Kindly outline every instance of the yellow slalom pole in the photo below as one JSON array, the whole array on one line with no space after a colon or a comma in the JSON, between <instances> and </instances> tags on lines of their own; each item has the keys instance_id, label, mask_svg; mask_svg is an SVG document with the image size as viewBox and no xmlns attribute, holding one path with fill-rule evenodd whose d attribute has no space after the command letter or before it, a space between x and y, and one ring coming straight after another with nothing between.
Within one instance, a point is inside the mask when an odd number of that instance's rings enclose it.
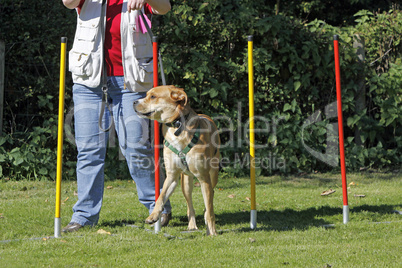
<instances>
[{"instance_id":1,"label":"yellow slalom pole","mask_svg":"<svg viewBox=\"0 0 402 268\"><path fill-rule=\"evenodd\" d=\"M58 127L57 155L57 162L56 185L56 194L55 217L54 236L57 238L61 236L61 221L60 217L61 195L62 166L63 148L63 136L64 114L64 106L65 84L66 62L66 51L67 37L61 37L61 46L60 69L59 97L59 104Z\"/></svg>"},{"instance_id":2,"label":"yellow slalom pole","mask_svg":"<svg viewBox=\"0 0 402 268\"><path fill-rule=\"evenodd\" d=\"M248 53L249 87L249 118L250 140L250 173L251 195L251 204L250 225L251 229L256 229L256 224L257 215L256 208L255 179L255 148L254 115L254 80L253 75L254 77L253 66L253 37L251 34L248 38Z\"/></svg>"}]
</instances>

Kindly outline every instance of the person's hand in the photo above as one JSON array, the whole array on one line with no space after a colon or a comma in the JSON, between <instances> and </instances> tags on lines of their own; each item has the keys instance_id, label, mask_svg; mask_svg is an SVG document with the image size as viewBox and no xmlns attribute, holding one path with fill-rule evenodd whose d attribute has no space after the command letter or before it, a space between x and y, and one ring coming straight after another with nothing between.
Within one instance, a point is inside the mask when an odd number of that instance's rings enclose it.
<instances>
[{"instance_id":1,"label":"person's hand","mask_svg":"<svg viewBox=\"0 0 402 268\"><path fill-rule=\"evenodd\" d=\"M133 10L138 10L143 9L141 8L145 5L146 1L144 0L128 0L127 4L128 12L131 12Z\"/></svg>"}]
</instances>

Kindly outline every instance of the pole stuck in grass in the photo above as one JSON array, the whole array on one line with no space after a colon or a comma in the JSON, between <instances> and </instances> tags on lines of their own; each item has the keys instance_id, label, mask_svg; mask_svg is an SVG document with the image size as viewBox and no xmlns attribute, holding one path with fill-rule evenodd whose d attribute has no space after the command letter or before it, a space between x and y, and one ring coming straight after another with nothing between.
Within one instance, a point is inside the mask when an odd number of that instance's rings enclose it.
<instances>
[{"instance_id":1,"label":"pole stuck in grass","mask_svg":"<svg viewBox=\"0 0 402 268\"><path fill-rule=\"evenodd\" d=\"M160 183L160 146L159 123L154 119L154 151L155 173L155 203L159 197ZM153 49L153 69L154 87L158 87L158 39L157 35L152 37ZM155 233L161 232L161 221L160 217L156 223L155 222L154 229Z\"/></svg>"},{"instance_id":2,"label":"pole stuck in grass","mask_svg":"<svg viewBox=\"0 0 402 268\"><path fill-rule=\"evenodd\" d=\"M256 226L257 213L256 210L255 181L255 143L254 120L254 94L253 61L253 37L251 34L248 38L248 60L249 94L249 118L250 140L250 173L251 195L251 201L250 224L250 228L255 230Z\"/></svg>"},{"instance_id":3,"label":"pole stuck in grass","mask_svg":"<svg viewBox=\"0 0 402 268\"><path fill-rule=\"evenodd\" d=\"M54 231L54 237L59 238L61 235L61 219L60 215L61 197L61 191L62 169L63 147L63 136L64 114L64 105L65 85L66 63L66 51L67 37L61 37L61 46L60 67L59 90L59 103L58 126L57 154L56 186L55 218Z\"/></svg>"},{"instance_id":4,"label":"pole stuck in grass","mask_svg":"<svg viewBox=\"0 0 402 268\"><path fill-rule=\"evenodd\" d=\"M343 198L343 222L344 224L348 223L349 219L349 211L347 191L346 169L345 164L344 141L343 125L342 106L341 83L339 52L339 45L338 41L339 37L338 35L334 35L334 47L335 69L336 88L337 96L337 101L338 123L339 146L340 152L340 160L342 180Z\"/></svg>"}]
</instances>

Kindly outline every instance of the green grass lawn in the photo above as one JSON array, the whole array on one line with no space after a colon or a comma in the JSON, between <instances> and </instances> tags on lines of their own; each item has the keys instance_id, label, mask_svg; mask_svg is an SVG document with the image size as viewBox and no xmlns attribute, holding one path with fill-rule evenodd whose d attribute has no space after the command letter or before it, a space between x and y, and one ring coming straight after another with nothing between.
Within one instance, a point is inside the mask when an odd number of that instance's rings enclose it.
<instances>
[{"instance_id":1,"label":"green grass lawn","mask_svg":"<svg viewBox=\"0 0 402 268\"><path fill-rule=\"evenodd\" d=\"M180 189L176 189L171 199L173 210L173 219L169 227L162 228L162 233L156 234L143 222L148 213L137 200L135 186L131 180L106 182L104 201L99 224L93 228L85 228L77 233L64 235L59 239L46 238L54 235L55 183L48 181L0 181L0 267L401 267L402 247L402 216L394 211L402 211L402 175L398 173L364 173L348 175L349 191L350 222L344 226L342 216L342 194L340 174L321 174L281 177L262 177L257 179L257 230L249 230L250 196L249 180L245 178L221 179L215 191L215 207L218 237L206 237L202 213L204 208L200 188L196 186L193 196L197 217L198 232L183 232L187 229L186 205ZM62 182L62 223L64 227L69 221L72 213L71 209L77 198L74 194L76 183L72 181ZM319 194L328 188L336 189L335 193L324 197ZM100 228L111 234L98 234ZM354 195L365 195L364 199Z\"/></svg>"}]
</instances>

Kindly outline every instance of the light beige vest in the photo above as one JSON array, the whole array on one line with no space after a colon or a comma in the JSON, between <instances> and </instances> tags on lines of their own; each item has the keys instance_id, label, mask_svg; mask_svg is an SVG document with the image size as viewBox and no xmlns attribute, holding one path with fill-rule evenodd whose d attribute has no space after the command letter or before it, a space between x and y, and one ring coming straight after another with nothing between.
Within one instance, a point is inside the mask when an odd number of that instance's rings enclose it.
<instances>
[{"instance_id":1,"label":"light beige vest","mask_svg":"<svg viewBox=\"0 0 402 268\"><path fill-rule=\"evenodd\" d=\"M72 49L69 53L69 70L71 71L74 83L81 84L90 87L96 87L100 85L101 81L103 58L103 49L100 23L105 24L105 19L100 22L102 0L86 0L79 15L77 15L77 28ZM127 0L124 0L121 19L121 41L122 59L124 74L125 86L132 91L137 92L143 92L148 90L152 87L153 73L152 44L148 33L142 34L137 24L139 13L138 11L127 12ZM106 3L104 6L106 10Z\"/></svg>"}]
</instances>

